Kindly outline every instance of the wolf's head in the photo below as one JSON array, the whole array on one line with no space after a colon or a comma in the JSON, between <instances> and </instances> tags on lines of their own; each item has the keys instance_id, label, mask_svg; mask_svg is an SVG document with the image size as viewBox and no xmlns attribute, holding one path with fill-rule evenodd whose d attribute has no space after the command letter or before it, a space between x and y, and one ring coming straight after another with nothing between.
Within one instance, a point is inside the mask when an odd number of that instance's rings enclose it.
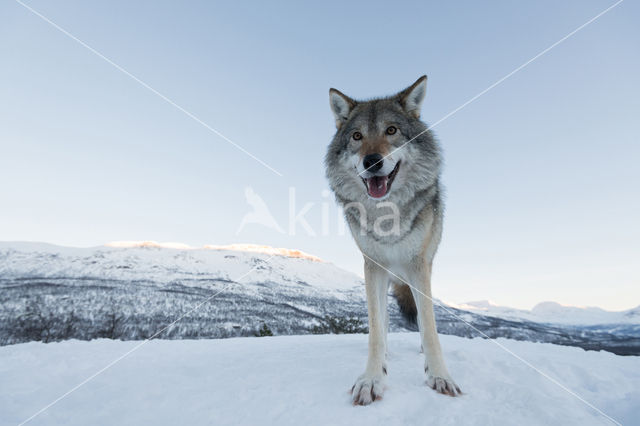
<instances>
[{"instance_id":1,"label":"wolf's head","mask_svg":"<svg viewBox=\"0 0 640 426\"><path fill-rule=\"evenodd\" d=\"M331 187L341 202L357 201L366 202L386 199L401 204L411 199L420 191L432 186L437 180L440 173L440 158L438 146L432 135L420 118L421 105L425 96L427 77L423 75L412 85L394 96L366 101L355 101L334 88L330 89L330 105L335 117L337 131L329 147L326 157L327 175Z\"/></svg>"}]
</instances>

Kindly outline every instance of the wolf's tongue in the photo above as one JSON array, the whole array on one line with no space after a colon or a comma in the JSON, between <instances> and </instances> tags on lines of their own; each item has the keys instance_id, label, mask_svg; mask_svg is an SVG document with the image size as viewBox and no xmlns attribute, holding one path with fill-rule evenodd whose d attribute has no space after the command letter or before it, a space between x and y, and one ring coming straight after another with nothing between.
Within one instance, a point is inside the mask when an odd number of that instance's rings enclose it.
<instances>
[{"instance_id":1,"label":"wolf's tongue","mask_svg":"<svg viewBox=\"0 0 640 426\"><path fill-rule=\"evenodd\" d=\"M388 178L387 176L375 176L373 177L367 178L368 193L371 197L376 198L380 198L386 195Z\"/></svg>"}]
</instances>

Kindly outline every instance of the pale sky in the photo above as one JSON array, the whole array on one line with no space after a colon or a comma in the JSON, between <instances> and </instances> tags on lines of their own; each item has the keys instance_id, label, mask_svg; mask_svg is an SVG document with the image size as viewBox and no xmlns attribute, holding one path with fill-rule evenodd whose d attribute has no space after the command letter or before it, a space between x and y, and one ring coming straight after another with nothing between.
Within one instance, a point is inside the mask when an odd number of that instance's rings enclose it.
<instances>
[{"instance_id":1,"label":"pale sky","mask_svg":"<svg viewBox=\"0 0 640 426\"><path fill-rule=\"evenodd\" d=\"M0 240L40 241L73 246L93 246L116 240L180 241L189 245L251 243L301 249L361 275L362 258L350 236L338 233L338 211L331 197L322 196L327 187L322 159L334 131L327 90L332 86L357 99L387 95L406 87L422 74L430 76L422 117L429 124L438 120L611 5L613 1L349 3L343 2L226 4L134 2L26 1L30 6L282 174L278 175L15 1L0 2ZM640 190L640 148L637 125L640 114L640 5L627 0L434 128L445 154L446 218L442 245L435 261L434 296L455 303L484 299L527 309L544 300L617 310L640 305ZM281 228L288 232L290 188L294 186L298 213L305 203L313 203L305 217L317 234L312 237L299 225L294 235L249 223L237 234L243 216L251 210L244 197L247 186L264 200ZM329 233L323 236L323 208L329 210Z\"/></svg>"}]
</instances>

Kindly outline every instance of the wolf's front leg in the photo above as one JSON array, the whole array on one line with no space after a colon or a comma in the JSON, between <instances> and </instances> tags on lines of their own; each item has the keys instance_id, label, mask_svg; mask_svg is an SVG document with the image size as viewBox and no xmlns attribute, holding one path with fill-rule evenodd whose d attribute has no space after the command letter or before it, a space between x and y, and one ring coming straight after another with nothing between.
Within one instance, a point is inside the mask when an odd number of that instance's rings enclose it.
<instances>
[{"instance_id":1,"label":"wolf's front leg","mask_svg":"<svg viewBox=\"0 0 640 426\"><path fill-rule=\"evenodd\" d=\"M366 405L382 397L384 385L384 376L386 372L385 358L386 350L386 313L387 305L382 303L386 298L388 283L388 276L385 270L365 258L365 280L368 310L369 335L368 352L368 359L365 371L356 381L351 391L354 404Z\"/></svg>"},{"instance_id":2,"label":"wolf's front leg","mask_svg":"<svg viewBox=\"0 0 640 426\"><path fill-rule=\"evenodd\" d=\"M431 292L431 264L426 262L416 265L409 277L412 283L411 289L417 308L418 314L417 318L420 332L422 345L425 356L425 372L427 376L427 385L438 392L452 396L457 396L461 394L460 388L455 383L449 374L444 361L440 344L437 332Z\"/></svg>"}]
</instances>

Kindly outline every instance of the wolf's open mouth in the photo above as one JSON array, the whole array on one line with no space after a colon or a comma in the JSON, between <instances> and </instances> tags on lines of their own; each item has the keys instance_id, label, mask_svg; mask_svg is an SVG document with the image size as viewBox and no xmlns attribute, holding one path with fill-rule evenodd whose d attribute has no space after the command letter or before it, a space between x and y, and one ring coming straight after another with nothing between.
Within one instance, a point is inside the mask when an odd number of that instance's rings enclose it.
<instances>
[{"instance_id":1,"label":"wolf's open mouth","mask_svg":"<svg viewBox=\"0 0 640 426\"><path fill-rule=\"evenodd\" d=\"M368 194L373 198L382 198L388 193L390 189L394 179L397 174L400 164L400 160L398 162L390 174L385 176L375 176L368 178L362 178L363 181L367 189Z\"/></svg>"}]
</instances>

